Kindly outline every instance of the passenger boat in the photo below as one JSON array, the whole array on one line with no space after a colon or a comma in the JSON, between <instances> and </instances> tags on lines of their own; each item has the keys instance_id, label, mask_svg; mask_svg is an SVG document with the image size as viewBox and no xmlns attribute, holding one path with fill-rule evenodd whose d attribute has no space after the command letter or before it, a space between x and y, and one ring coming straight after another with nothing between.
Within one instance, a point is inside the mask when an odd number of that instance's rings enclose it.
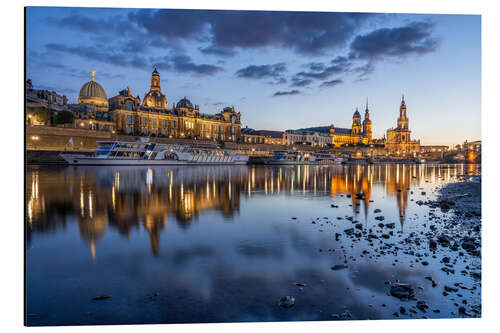
<instances>
[{"instance_id":1,"label":"passenger boat","mask_svg":"<svg viewBox=\"0 0 500 333\"><path fill-rule=\"evenodd\" d=\"M302 152L290 150L279 150L277 151L273 151L273 156L269 159L264 161L265 164L278 165L293 165L310 164L314 165L327 164L342 164L344 161L344 159L340 157L336 157L333 155L328 153L314 152Z\"/></svg>"},{"instance_id":2,"label":"passenger boat","mask_svg":"<svg viewBox=\"0 0 500 333\"><path fill-rule=\"evenodd\" d=\"M326 152L313 152L312 154L314 158L314 164L335 164L339 165L340 164L344 164L346 161L346 159L342 157L337 157L334 155L330 153Z\"/></svg>"},{"instance_id":3,"label":"passenger boat","mask_svg":"<svg viewBox=\"0 0 500 333\"><path fill-rule=\"evenodd\" d=\"M146 138L135 142L109 141L99 141L97 148L92 155L64 153L60 155L65 161L71 165L181 165L194 164L198 165L209 164L248 164L249 155L237 154L231 150L209 147L204 147L174 144L163 144L150 142Z\"/></svg>"}]
</instances>

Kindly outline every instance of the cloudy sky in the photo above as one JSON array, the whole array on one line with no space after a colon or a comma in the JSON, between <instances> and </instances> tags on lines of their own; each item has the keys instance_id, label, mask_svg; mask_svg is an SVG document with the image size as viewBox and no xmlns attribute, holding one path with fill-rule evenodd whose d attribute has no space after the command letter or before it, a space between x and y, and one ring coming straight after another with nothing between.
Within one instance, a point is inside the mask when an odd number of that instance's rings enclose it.
<instances>
[{"instance_id":1,"label":"cloudy sky","mask_svg":"<svg viewBox=\"0 0 500 333\"><path fill-rule=\"evenodd\" d=\"M368 98L375 137L382 137L386 129L396 125L401 95L405 95L412 134L424 144L451 144L480 139L481 93L481 17L476 15L427 15L351 13L230 11L28 7L26 15L26 35L27 77L32 79L35 88L54 90L67 96L71 102L76 102L80 87L91 78L91 70L96 69L96 79L105 89L109 98L128 86L134 94L142 98L149 88L149 77L155 63L161 75L161 85L170 105L186 96L204 112L215 113L227 105L234 105L242 114L242 123L252 128L281 130L333 124L338 127L350 127L352 114L357 107L362 111Z\"/></svg>"}]
</instances>

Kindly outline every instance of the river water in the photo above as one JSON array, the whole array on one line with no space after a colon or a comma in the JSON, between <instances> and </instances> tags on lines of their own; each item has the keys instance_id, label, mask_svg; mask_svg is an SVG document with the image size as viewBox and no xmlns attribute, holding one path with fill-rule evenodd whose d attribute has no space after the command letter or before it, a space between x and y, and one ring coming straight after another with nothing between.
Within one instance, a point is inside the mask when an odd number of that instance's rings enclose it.
<instances>
[{"instance_id":1,"label":"river water","mask_svg":"<svg viewBox=\"0 0 500 333\"><path fill-rule=\"evenodd\" d=\"M220 166L138 167L53 167L28 166L26 173L26 308L28 325L53 325L270 321L457 317L459 304L477 305L481 303L481 282L459 272L466 266L480 268L480 259L442 247L432 254L427 243L405 245L405 237L435 233L428 228L436 221L451 218L452 211L442 212L416 202L435 199L437 188L456 180L458 175L477 172L477 165L393 165L360 166ZM390 295L390 283L398 281L413 285L417 297L412 300L401 300ZM468 287L444 297L443 286L459 283ZM450 255L456 273L443 272L440 260ZM280 307L279 301L282 296L294 296L295 304L289 308ZM413 311L417 300L424 300L430 307L425 311ZM343 231L356 226L363 237L349 237ZM377 216L384 216L383 223L395 223L394 229L378 227ZM434 288L425 276L430 276L439 284ZM371 233L379 237L373 241L364 236ZM407 312L395 316L402 305ZM106 295L112 297L100 300L92 298Z\"/></svg>"}]
</instances>

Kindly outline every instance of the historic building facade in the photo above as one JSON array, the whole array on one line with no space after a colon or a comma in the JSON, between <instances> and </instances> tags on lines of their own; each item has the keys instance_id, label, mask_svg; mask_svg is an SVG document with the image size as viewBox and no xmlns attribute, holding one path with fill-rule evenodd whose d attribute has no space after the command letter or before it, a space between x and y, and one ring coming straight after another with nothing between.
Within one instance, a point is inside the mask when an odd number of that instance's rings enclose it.
<instances>
[{"instance_id":1,"label":"historic building facade","mask_svg":"<svg viewBox=\"0 0 500 333\"><path fill-rule=\"evenodd\" d=\"M335 147L339 147L348 144L372 144L372 123L369 117L369 112L368 103L367 101L366 106L365 113L363 122L361 122L361 116L357 108L354 113L352 119L352 124L351 128L337 128L332 124L330 127L330 135L332 143Z\"/></svg>"},{"instance_id":2,"label":"historic building facade","mask_svg":"<svg viewBox=\"0 0 500 333\"><path fill-rule=\"evenodd\" d=\"M400 106L400 114L397 121L397 128L392 128L387 130L387 135L385 145L385 147L390 155L398 155L402 156L413 155L420 151L420 140L411 140L411 132L409 129L409 120L407 116L407 110L405 101L403 96Z\"/></svg>"},{"instance_id":3,"label":"historic building facade","mask_svg":"<svg viewBox=\"0 0 500 333\"><path fill-rule=\"evenodd\" d=\"M251 128L246 127L241 129L241 141L244 143L259 144L263 144L282 145L286 144L285 136L285 132L278 131L264 130L255 130Z\"/></svg>"},{"instance_id":4,"label":"historic building facade","mask_svg":"<svg viewBox=\"0 0 500 333\"><path fill-rule=\"evenodd\" d=\"M26 126L48 125L50 123L50 119L60 111L67 111L68 109L66 96L60 95L53 91L34 89L31 79L27 79L25 88L26 100Z\"/></svg>"},{"instance_id":5,"label":"historic building facade","mask_svg":"<svg viewBox=\"0 0 500 333\"><path fill-rule=\"evenodd\" d=\"M331 145L337 147L352 144L363 144L367 145L373 143L372 134L372 124L369 113L368 102L367 102L363 121L361 121L361 116L357 108L353 115L351 128L345 128L335 127L333 124L329 126L312 127L298 130L289 130L285 131L284 139L286 144L310 144L314 146L322 146Z\"/></svg>"},{"instance_id":6,"label":"historic building facade","mask_svg":"<svg viewBox=\"0 0 500 333\"><path fill-rule=\"evenodd\" d=\"M285 131L284 138L285 144L289 145L298 144L305 144L313 146L318 146L322 147L327 146L331 144L331 138L329 134L323 131L316 131L308 129L301 129L297 130L289 130Z\"/></svg>"},{"instance_id":7,"label":"historic building facade","mask_svg":"<svg viewBox=\"0 0 500 333\"><path fill-rule=\"evenodd\" d=\"M219 113L213 115L200 112L198 105L193 105L190 100L185 97L175 104L169 110L166 96L162 93L160 83L160 75L155 67L151 77L150 90L145 95L141 104L139 96L133 97L129 89L123 90L118 95L110 99L110 114L116 125L117 132L125 134L155 136L174 138L183 138L220 141L239 141L241 136L241 124L240 113L235 111L234 107L226 107Z\"/></svg>"},{"instance_id":8,"label":"historic building facade","mask_svg":"<svg viewBox=\"0 0 500 333\"><path fill-rule=\"evenodd\" d=\"M160 74L155 66L150 78L150 89L144 96L142 103L139 96L134 97L129 88L120 91L118 95L108 99L104 88L95 81L95 71L92 71L92 80L84 84L79 93L78 103L70 106L76 116L75 127L96 130L106 130L122 134L197 139L220 141L240 141L241 135L241 114L235 111L234 107L225 107L220 113L214 114L201 113L198 105L194 105L185 97L170 108L165 94L161 92Z\"/></svg>"},{"instance_id":9,"label":"historic building facade","mask_svg":"<svg viewBox=\"0 0 500 333\"><path fill-rule=\"evenodd\" d=\"M109 104L105 90L95 79L95 70L92 70L92 79L84 84L80 90L78 98L78 103L69 105L70 109L75 115L75 128L106 131L115 132L115 124L109 114Z\"/></svg>"}]
</instances>

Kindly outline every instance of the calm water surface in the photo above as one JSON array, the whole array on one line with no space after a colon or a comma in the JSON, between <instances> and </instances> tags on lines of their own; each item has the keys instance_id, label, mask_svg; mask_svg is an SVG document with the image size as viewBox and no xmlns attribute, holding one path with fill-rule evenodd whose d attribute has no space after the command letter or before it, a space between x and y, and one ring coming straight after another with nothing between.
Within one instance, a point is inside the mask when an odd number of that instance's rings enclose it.
<instances>
[{"instance_id":1,"label":"calm water surface","mask_svg":"<svg viewBox=\"0 0 500 333\"><path fill-rule=\"evenodd\" d=\"M351 313L351 319L391 319L400 306L414 306L415 301L403 301L388 295L389 286L384 282L399 280L417 287L417 298L431 305L427 313L407 314L401 318L452 317L462 299L468 300L468 304L480 304L480 285L471 278L457 273L467 265L479 265L481 260L467 257L455 265L456 274L441 272L443 252L427 258L428 266L415 261L416 257L399 250L396 256L390 251L410 234L429 231L429 207L417 205L415 201L433 199L437 188L456 179L456 175L477 171L475 166L451 165L372 165L368 166L225 166L137 167L75 167L53 168L32 166L27 169L26 184L27 205L26 300L28 325L51 325L313 320L332 320L332 314ZM377 240L371 244L363 238L354 242L343 234L343 229L354 227L350 219L380 235L375 216L385 216L384 223L396 222L391 238ZM459 296L443 297L442 285L460 282L470 287ZM279 298L286 295L295 296L295 305L288 309L279 306ZM424 277L431 275L440 285L434 289ZM332 266L345 263L347 269L331 270ZM107 299L96 301L91 299L101 295L113 295ZM358 199L353 194L363 192L365 198ZM446 213L435 211L435 215L446 218ZM336 241L336 232L343 235Z\"/></svg>"}]
</instances>

